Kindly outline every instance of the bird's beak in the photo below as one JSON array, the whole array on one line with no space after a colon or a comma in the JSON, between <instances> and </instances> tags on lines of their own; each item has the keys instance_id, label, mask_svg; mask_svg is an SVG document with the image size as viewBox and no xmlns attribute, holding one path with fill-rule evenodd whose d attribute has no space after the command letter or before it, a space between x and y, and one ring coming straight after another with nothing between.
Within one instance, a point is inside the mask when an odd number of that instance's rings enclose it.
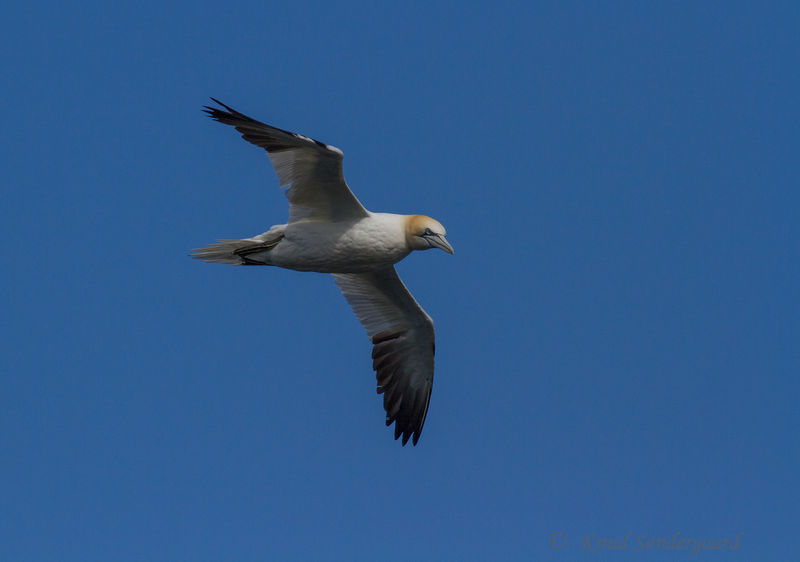
<instances>
[{"instance_id":1,"label":"bird's beak","mask_svg":"<svg viewBox=\"0 0 800 562\"><path fill-rule=\"evenodd\" d=\"M444 236L438 235L428 236L427 239L431 245L440 249L452 255L454 254L454 249L446 239Z\"/></svg>"}]
</instances>

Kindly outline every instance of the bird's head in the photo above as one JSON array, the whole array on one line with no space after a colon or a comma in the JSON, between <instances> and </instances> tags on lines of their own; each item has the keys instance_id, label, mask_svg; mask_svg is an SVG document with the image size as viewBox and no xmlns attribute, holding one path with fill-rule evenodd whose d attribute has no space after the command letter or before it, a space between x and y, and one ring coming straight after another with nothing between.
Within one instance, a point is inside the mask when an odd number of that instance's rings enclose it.
<instances>
[{"instance_id":1,"label":"bird's head","mask_svg":"<svg viewBox=\"0 0 800 562\"><path fill-rule=\"evenodd\" d=\"M446 239L446 230L439 222L429 217L422 215L409 215L406 221L406 238L410 248L414 250L425 250L433 248L438 248L450 254L454 254L454 250Z\"/></svg>"}]
</instances>

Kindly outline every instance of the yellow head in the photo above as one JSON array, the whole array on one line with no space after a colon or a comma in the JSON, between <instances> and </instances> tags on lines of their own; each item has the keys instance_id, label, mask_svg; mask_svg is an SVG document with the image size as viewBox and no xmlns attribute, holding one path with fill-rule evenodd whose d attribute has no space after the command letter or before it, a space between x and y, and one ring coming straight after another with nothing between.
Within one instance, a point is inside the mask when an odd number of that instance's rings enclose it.
<instances>
[{"instance_id":1,"label":"yellow head","mask_svg":"<svg viewBox=\"0 0 800 562\"><path fill-rule=\"evenodd\" d=\"M410 248L414 250L425 250L433 248L438 248L443 250L450 254L454 254L454 250L445 238L446 234L445 228L437 221L429 217L422 215L409 215L406 220L406 239Z\"/></svg>"}]
</instances>

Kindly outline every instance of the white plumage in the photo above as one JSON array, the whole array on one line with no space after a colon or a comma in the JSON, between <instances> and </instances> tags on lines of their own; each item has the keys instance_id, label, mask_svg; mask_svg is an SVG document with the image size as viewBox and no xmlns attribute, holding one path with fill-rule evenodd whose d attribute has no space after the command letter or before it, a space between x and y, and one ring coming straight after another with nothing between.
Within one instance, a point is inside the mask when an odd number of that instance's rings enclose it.
<instances>
[{"instance_id":1,"label":"white plumage","mask_svg":"<svg viewBox=\"0 0 800 562\"><path fill-rule=\"evenodd\" d=\"M342 152L338 149L307 137L270 126L250 118L215 100L224 110L207 106L206 110L213 119L235 127L246 140L265 149L277 173L281 187L290 186L286 193L290 206L288 223L274 226L261 235L241 240L225 240L194 251L193 257L207 261L239 265L269 265L302 271L332 273L336 282L373 342L373 367L376 372L379 393L383 393L387 427L395 422L395 440L401 436L403 445L411 438L415 446L423 427L431 395L434 367L434 324L402 283L393 266L414 250L438 248L452 254L453 250L447 241L445 228L432 218L421 215L402 215L368 212L348 188L342 172Z\"/></svg>"}]
</instances>

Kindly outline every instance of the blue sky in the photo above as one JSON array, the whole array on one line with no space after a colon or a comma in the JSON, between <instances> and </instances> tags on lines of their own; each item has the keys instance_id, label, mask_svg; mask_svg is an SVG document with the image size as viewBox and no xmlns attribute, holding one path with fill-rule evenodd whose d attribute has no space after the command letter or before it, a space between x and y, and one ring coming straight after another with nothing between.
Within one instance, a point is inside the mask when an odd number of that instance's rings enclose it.
<instances>
[{"instance_id":1,"label":"blue sky","mask_svg":"<svg viewBox=\"0 0 800 562\"><path fill-rule=\"evenodd\" d=\"M28 3L6 6L0 35L3 198L0 214L3 310L0 382L0 560L193 560L786 560L797 556L798 486L798 288L799 11L795 3L683 2L667 3L426 3L388 7L383 3ZM401 448L384 426L365 334L328 275L199 263L187 251L219 238L249 237L285 220L288 209L266 156L200 112L210 95L273 125L311 136L342 148L348 183L369 210L433 215L444 224L457 253L419 252L397 266L407 285L437 323L437 371L430 410L419 446ZM634 551L640 539L672 537L740 538L739 550L719 552ZM589 552L586 539L628 539L627 550Z\"/></svg>"}]
</instances>

